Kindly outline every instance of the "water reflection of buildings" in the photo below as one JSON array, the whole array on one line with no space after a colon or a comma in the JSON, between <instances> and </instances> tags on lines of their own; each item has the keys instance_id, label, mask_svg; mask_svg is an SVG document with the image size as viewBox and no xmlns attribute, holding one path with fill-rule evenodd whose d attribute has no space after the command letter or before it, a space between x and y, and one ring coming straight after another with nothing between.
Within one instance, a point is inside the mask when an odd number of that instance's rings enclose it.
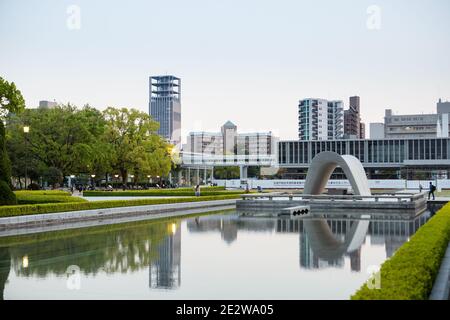
<instances>
[{"instance_id":1,"label":"water reflection of buildings","mask_svg":"<svg viewBox=\"0 0 450 320\"><path fill-rule=\"evenodd\" d=\"M344 267L345 257L349 257L351 270L357 272L361 270L361 246L366 239L355 249L350 251L340 251L336 248L320 248L317 243L311 243L311 237L305 229L304 220L297 220L268 218L244 217L236 215L228 216L206 216L187 221L188 232L220 232L222 238L225 242L230 243L237 239L238 231L270 232L285 233L299 233L299 263L302 268L315 269L330 267ZM387 257L392 256L395 251L415 233L417 229L427 221L429 215L422 215L412 220L401 220L392 217L376 218L371 220L367 230L372 245L384 245ZM348 217L326 217L326 222L334 238L339 242L344 243L352 228L359 220Z\"/></svg>"},{"instance_id":2,"label":"water reflection of buildings","mask_svg":"<svg viewBox=\"0 0 450 320\"><path fill-rule=\"evenodd\" d=\"M173 225L174 232L164 238L159 245L157 251L158 257L149 265L149 287L155 289L174 289L179 287L181 282L181 228L179 226Z\"/></svg>"},{"instance_id":3,"label":"water reflection of buildings","mask_svg":"<svg viewBox=\"0 0 450 320\"><path fill-rule=\"evenodd\" d=\"M275 228L275 220L271 219L253 219L250 221L245 219L241 219L236 216L216 216L214 217L198 217L187 222L188 229L191 233L206 232L220 232L222 238L226 243L230 244L237 239L238 230L244 231L265 232L273 232Z\"/></svg>"}]
</instances>

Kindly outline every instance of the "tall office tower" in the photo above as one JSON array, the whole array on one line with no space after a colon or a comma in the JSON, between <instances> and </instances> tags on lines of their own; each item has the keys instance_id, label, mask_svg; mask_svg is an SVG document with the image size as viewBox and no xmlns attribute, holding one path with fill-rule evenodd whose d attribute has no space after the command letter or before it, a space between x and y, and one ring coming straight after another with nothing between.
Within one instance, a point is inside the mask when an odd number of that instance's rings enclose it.
<instances>
[{"instance_id":1,"label":"tall office tower","mask_svg":"<svg viewBox=\"0 0 450 320\"><path fill-rule=\"evenodd\" d=\"M361 138L361 133L360 104L360 96L352 96L349 100L349 109L344 111L344 136L347 138L357 139Z\"/></svg>"},{"instance_id":2,"label":"tall office tower","mask_svg":"<svg viewBox=\"0 0 450 320\"><path fill-rule=\"evenodd\" d=\"M344 120L343 109L343 101L328 101L324 99L305 99L299 101L299 140L330 140L341 139L344 133L343 120Z\"/></svg>"},{"instance_id":3,"label":"tall office tower","mask_svg":"<svg viewBox=\"0 0 450 320\"><path fill-rule=\"evenodd\" d=\"M160 127L157 133L173 144L179 144L181 141L181 79L171 75L167 75L165 76L152 76L149 81L150 97L149 113L153 119L160 123Z\"/></svg>"}]
</instances>

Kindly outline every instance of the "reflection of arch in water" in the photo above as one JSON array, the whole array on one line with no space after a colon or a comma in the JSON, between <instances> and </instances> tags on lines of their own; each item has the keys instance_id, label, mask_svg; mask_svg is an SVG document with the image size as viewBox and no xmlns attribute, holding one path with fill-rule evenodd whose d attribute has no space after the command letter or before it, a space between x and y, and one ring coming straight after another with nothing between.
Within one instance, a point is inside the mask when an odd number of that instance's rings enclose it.
<instances>
[{"instance_id":1,"label":"reflection of arch in water","mask_svg":"<svg viewBox=\"0 0 450 320\"><path fill-rule=\"evenodd\" d=\"M304 193L310 195L316 195L322 193L332 173L338 165L341 167L350 183L356 195L369 196L371 193L364 169L360 161L356 157L349 155L340 155L334 152L321 152L315 156L311 163L310 167L308 171L305 183Z\"/></svg>"},{"instance_id":2,"label":"reflection of arch in water","mask_svg":"<svg viewBox=\"0 0 450 320\"><path fill-rule=\"evenodd\" d=\"M361 163L356 157L349 155L340 155L334 152L321 152L314 157L309 168L305 183L304 194L317 195L322 193L333 172L337 166L341 167L350 183L356 195L369 196L371 193L366 175L363 167ZM306 231L313 251L318 257L329 260L341 257L345 253L349 253L358 249L362 244L367 233L370 221L366 219L355 222L347 233L344 242L337 240L333 234L325 219L317 220L304 220L304 226Z\"/></svg>"},{"instance_id":3,"label":"reflection of arch in water","mask_svg":"<svg viewBox=\"0 0 450 320\"><path fill-rule=\"evenodd\" d=\"M329 261L337 259L346 253L350 253L358 249L363 243L369 227L370 221L369 219L358 220L352 224L350 229L346 233L344 241L342 242L335 237L325 219L311 220L304 219L304 230L308 238L310 246L316 256Z\"/></svg>"}]
</instances>

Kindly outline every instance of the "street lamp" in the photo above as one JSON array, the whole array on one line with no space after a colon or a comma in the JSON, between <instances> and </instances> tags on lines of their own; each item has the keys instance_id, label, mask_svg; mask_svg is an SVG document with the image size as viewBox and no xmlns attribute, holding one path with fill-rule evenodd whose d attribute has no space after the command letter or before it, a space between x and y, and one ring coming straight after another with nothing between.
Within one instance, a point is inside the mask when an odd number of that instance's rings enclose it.
<instances>
[{"instance_id":1,"label":"street lamp","mask_svg":"<svg viewBox=\"0 0 450 320\"><path fill-rule=\"evenodd\" d=\"M72 180L75 178L75 175L70 175L70 186L68 187L72 188L73 184Z\"/></svg>"},{"instance_id":2,"label":"street lamp","mask_svg":"<svg viewBox=\"0 0 450 320\"><path fill-rule=\"evenodd\" d=\"M151 175L147 175L149 186L150 189L151 179Z\"/></svg>"},{"instance_id":3,"label":"street lamp","mask_svg":"<svg viewBox=\"0 0 450 320\"><path fill-rule=\"evenodd\" d=\"M29 133L30 129L30 127L28 126L24 126L23 129L23 131L25 135L26 147L26 152L28 148L28 141L27 134ZM27 189L27 181L28 177L27 176L27 156L26 154L25 165L25 189Z\"/></svg>"},{"instance_id":4,"label":"street lamp","mask_svg":"<svg viewBox=\"0 0 450 320\"><path fill-rule=\"evenodd\" d=\"M116 181L115 180L116 184L116 188L118 184L118 180L119 174L115 174L114 176ZM113 185L114 187L114 184Z\"/></svg>"},{"instance_id":5,"label":"street lamp","mask_svg":"<svg viewBox=\"0 0 450 320\"><path fill-rule=\"evenodd\" d=\"M91 182L91 184L94 188L94 178L97 176L95 174L91 174L91 179L92 177Z\"/></svg>"}]
</instances>

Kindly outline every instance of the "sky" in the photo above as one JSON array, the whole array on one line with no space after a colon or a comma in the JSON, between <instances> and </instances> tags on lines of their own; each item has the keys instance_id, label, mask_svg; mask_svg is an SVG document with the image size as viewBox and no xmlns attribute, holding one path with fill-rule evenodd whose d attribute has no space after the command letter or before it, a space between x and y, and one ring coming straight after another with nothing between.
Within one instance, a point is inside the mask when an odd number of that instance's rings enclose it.
<instances>
[{"instance_id":1,"label":"sky","mask_svg":"<svg viewBox=\"0 0 450 320\"><path fill-rule=\"evenodd\" d=\"M41 99L82 106L87 103L101 110L109 106L135 108L148 112L148 78L152 75L174 74L182 79L182 136L191 131L219 131L219 127L228 120L233 121L241 132L271 131L283 139L297 139L298 100L311 97L343 101L346 109L350 95L361 96L362 120L367 123L383 121L384 109L391 108L396 113L434 113L437 99L450 100L450 0L317 0L313 1L223 0L120 1L102 0L0 0L0 76L15 83L22 92L28 107L36 107Z\"/></svg>"}]
</instances>

